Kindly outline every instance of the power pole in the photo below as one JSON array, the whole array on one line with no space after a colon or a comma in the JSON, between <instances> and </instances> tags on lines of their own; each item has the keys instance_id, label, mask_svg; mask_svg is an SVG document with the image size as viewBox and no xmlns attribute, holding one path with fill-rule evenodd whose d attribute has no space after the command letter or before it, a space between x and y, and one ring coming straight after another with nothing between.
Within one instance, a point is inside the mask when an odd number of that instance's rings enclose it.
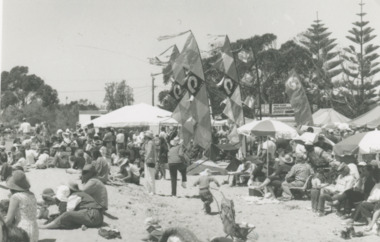
<instances>
[{"instance_id":1,"label":"power pole","mask_svg":"<svg viewBox=\"0 0 380 242\"><path fill-rule=\"evenodd\" d=\"M154 93L155 85L154 84L155 78L153 74L151 74L152 80L152 106L154 106Z\"/></svg>"}]
</instances>

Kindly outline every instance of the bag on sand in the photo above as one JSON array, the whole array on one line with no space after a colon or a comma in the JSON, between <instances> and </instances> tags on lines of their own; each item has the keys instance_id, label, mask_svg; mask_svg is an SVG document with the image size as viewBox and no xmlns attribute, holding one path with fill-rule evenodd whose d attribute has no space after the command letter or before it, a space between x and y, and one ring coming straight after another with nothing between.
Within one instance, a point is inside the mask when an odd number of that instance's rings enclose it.
<instances>
[{"instance_id":1,"label":"bag on sand","mask_svg":"<svg viewBox=\"0 0 380 242\"><path fill-rule=\"evenodd\" d=\"M120 233L121 232L116 229L112 229L108 227L103 227L105 228L101 228L98 230L98 234L103 237L107 239L112 239L117 238L122 239L122 238Z\"/></svg>"}]
</instances>

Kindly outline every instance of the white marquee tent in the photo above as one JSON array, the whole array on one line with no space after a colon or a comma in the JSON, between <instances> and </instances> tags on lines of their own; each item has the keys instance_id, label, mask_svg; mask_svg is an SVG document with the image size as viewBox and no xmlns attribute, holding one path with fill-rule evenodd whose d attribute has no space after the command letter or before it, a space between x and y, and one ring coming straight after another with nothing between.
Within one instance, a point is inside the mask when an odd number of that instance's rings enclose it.
<instances>
[{"instance_id":1,"label":"white marquee tent","mask_svg":"<svg viewBox=\"0 0 380 242\"><path fill-rule=\"evenodd\" d=\"M140 103L135 105L127 106L121 108L104 115L91 121L94 125L95 128L103 128L110 127L117 128L130 127L145 126L149 126L153 129L158 129L159 124L177 124L176 120L171 118L172 113L168 111L144 103Z\"/></svg>"}]
</instances>

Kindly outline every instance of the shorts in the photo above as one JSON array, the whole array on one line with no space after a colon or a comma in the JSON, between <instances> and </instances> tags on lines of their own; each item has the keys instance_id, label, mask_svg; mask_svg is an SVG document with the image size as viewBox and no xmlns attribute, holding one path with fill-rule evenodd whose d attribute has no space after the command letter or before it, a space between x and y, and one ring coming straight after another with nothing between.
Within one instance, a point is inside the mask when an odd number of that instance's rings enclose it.
<instances>
[{"instance_id":1,"label":"shorts","mask_svg":"<svg viewBox=\"0 0 380 242\"><path fill-rule=\"evenodd\" d=\"M203 202L207 204L211 204L213 201L213 197L209 189L201 189L199 192L200 197Z\"/></svg>"}]
</instances>

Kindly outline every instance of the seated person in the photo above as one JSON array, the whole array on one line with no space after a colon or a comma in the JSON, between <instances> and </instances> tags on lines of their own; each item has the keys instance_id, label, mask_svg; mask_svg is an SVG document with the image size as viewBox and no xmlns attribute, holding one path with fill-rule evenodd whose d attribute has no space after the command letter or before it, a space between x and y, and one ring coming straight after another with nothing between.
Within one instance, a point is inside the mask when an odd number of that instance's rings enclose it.
<instances>
[{"instance_id":1,"label":"seated person","mask_svg":"<svg viewBox=\"0 0 380 242\"><path fill-rule=\"evenodd\" d=\"M271 193L273 197L277 197L276 194L278 194L278 190L280 190L281 186L281 185L285 180L285 178L288 173L291 169L292 166L294 165L292 157L288 154L286 156L285 154L283 161L277 167L277 168L274 173L267 177L261 185L256 188L261 189L268 189L270 193Z\"/></svg>"},{"instance_id":2,"label":"seated person","mask_svg":"<svg viewBox=\"0 0 380 242\"><path fill-rule=\"evenodd\" d=\"M230 175L233 175L232 184L231 182L230 186L235 186L238 181L242 184L246 183L248 181L253 169L255 168L255 165L251 163L251 161L246 160L245 162L240 165L239 166L235 172L229 172ZM244 176L245 175L247 176Z\"/></svg>"},{"instance_id":3,"label":"seated person","mask_svg":"<svg viewBox=\"0 0 380 242\"><path fill-rule=\"evenodd\" d=\"M63 145L61 145L59 149L57 151L54 157L53 162L54 166L58 168L70 168L69 158L71 153L71 149L70 148Z\"/></svg>"},{"instance_id":4,"label":"seated person","mask_svg":"<svg viewBox=\"0 0 380 242\"><path fill-rule=\"evenodd\" d=\"M100 227L103 223L103 213L104 211L101 205L94 200L91 196L84 192L79 190L78 184L70 182L69 184L70 194L67 204L67 211L62 214L51 222L45 225L40 226L41 229L74 229L79 228L83 225L90 228L95 228Z\"/></svg>"},{"instance_id":5,"label":"seated person","mask_svg":"<svg viewBox=\"0 0 380 242\"><path fill-rule=\"evenodd\" d=\"M369 166L364 162L360 162L358 168L359 166L359 171L360 177L354 184L353 188L346 190L343 194L339 196L337 200L344 206L343 215L348 216L351 212L354 207L354 205L367 199L375 183L373 176L373 170L371 166Z\"/></svg>"},{"instance_id":6,"label":"seated person","mask_svg":"<svg viewBox=\"0 0 380 242\"><path fill-rule=\"evenodd\" d=\"M46 169L48 166L49 158L50 158L49 154L49 150L48 149L44 149L42 152L42 154L40 154L37 161L36 161L35 165L34 165L36 169Z\"/></svg>"},{"instance_id":7,"label":"seated person","mask_svg":"<svg viewBox=\"0 0 380 242\"><path fill-rule=\"evenodd\" d=\"M321 189L321 195L319 196L318 205L318 216L324 216L325 214L324 210L325 206L325 201L338 201L339 197L346 191L353 188L354 182L355 182L354 177L350 174L350 170L348 166L344 164L340 164L342 165L338 168L339 175L336 181L335 185L332 184Z\"/></svg>"},{"instance_id":8,"label":"seated person","mask_svg":"<svg viewBox=\"0 0 380 242\"><path fill-rule=\"evenodd\" d=\"M48 219L48 222L50 222L61 214L62 214L67 211L66 210L67 203L70 192L68 186L62 185L57 188L57 193L54 193L53 189L49 188L45 189L43 192L42 197L42 201L38 202L38 219L44 218ZM58 207L59 214L55 215L48 216L49 214L48 207L52 206L53 205L57 205Z\"/></svg>"},{"instance_id":9,"label":"seated person","mask_svg":"<svg viewBox=\"0 0 380 242\"><path fill-rule=\"evenodd\" d=\"M110 178L110 182L112 183L116 182L114 181L121 182L132 183L138 185L140 184L140 175L139 168L131 162L129 162L127 158L126 160L125 158L124 163L121 164L119 168L119 172L115 175Z\"/></svg>"},{"instance_id":10,"label":"seated person","mask_svg":"<svg viewBox=\"0 0 380 242\"><path fill-rule=\"evenodd\" d=\"M16 151L15 158L16 162L12 165L13 170L14 169L18 167L22 167L24 171L25 170L26 170L28 166L27 162L22 153L23 152L18 151L17 153Z\"/></svg>"},{"instance_id":11,"label":"seated person","mask_svg":"<svg viewBox=\"0 0 380 242\"><path fill-rule=\"evenodd\" d=\"M380 201L380 172L378 169L377 171L373 173L373 177L376 183L372 189L367 199L359 204L356 208L354 212L352 218L347 221L347 225L352 226L353 226L354 221L359 221L360 218L364 218L366 219L368 224L372 223L371 222L371 219L375 208L377 208L378 204Z\"/></svg>"},{"instance_id":12,"label":"seated person","mask_svg":"<svg viewBox=\"0 0 380 242\"><path fill-rule=\"evenodd\" d=\"M305 183L309 176L313 174L314 173L310 165L306 163L306 156L303 154L296 154L296 164L290 169L289 173L285 176L285 180L281 185L283 192L283 198L287 199L291 199L292 195L290 189L292 187L300 187L304 186Z\"/></svg>"}]
</instances>

